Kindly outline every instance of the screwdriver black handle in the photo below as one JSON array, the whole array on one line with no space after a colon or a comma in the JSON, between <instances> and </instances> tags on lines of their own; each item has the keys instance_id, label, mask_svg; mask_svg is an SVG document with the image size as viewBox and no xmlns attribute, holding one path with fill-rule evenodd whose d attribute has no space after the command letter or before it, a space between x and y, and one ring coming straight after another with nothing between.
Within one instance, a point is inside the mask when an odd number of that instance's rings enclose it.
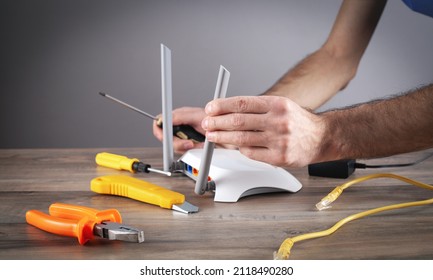
<instances>
[{"instance_id":1,"label":"screwdriver black handle","mask_svg":"<svg viewBox=\"0 0 433 280\"><path fill-rule=\"evenodd\" d=\"M199 132L195 130L192 126L188 125L174 125L173 128L173 135L186 140L191 140L197 143L206 141L205 140L205 136ZM162 123L162 118L157 119L157 126L161 128L162 128L163 124Z\"/></svg>"},{"instance_id":2,"label":"screwdriver black handle","mask_svg":"<svg viewBox=\"0 0 433 280\"><path fill-rule=\"evenodd\" d=\"M205 140L205 136L197 131L192 127L188 125L177 125L173 126L173 134L182 139L189 139L195 142L204 142Z\"/></svg>"}]
</instances>

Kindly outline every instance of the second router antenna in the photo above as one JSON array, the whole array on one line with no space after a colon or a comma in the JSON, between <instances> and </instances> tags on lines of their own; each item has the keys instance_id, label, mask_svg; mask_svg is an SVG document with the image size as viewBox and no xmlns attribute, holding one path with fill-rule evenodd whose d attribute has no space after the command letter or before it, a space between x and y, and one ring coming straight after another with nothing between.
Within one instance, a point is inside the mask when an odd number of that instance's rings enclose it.
<instances>
[{"instance_id":1,"label":"second router antenna","mask_svg":"<svg viewBox=\"0 0 433 280\"><path fill-rule=\"evenodd\" d=\"M195 186L195 193L201 195L205 193L207 187L209 171L215 145L215 143L209 142L207 137L204 144L203 152L200 163L199 171ZM220 98L225 98L228 86L230 76L230 72L225 68L221 64L219 71L215 92L214 96L214 100Z\"/></svg>"}]
</instances>

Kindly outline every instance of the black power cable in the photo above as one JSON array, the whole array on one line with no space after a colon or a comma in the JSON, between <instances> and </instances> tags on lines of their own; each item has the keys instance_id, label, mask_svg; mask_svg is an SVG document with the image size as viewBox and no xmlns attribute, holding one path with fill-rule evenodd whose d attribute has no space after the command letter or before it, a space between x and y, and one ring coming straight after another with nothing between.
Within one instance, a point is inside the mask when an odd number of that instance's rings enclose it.
<instances>
[{"instance_id":1,"label":"black power cable","mask_svg":"<svg viewBox=\"0 0 433 280\"><path fill-rule=\"evenodd\" d=\"M363 169L370 168L387 168L402 167L413 166L422 162L429 158L433 155L433 153L429 154L427 154L427 155L421 158L414 162L408 163L397 164L379 165L370 165L359 163L355 163L355 168Z\"/></svg>"},{"instance_id":2,"label":"black power cable","mask_svg":"<svg viewBox=\"0 0 433 280\"><path fill-rule=\"evenodd\" d=\"M374 165L370 165L361 163L357 163L356 160L352 159L341 160L325 162L313 164L308 165L308 171L310 176L315 176L333 178L347 178L357 169L365 169L369 168L373 169L386 168L395 168L413 166L420 163L433 156L433 153L431 153L413 162L407 163L394 164Z\"/></svg>"}]
</instances>

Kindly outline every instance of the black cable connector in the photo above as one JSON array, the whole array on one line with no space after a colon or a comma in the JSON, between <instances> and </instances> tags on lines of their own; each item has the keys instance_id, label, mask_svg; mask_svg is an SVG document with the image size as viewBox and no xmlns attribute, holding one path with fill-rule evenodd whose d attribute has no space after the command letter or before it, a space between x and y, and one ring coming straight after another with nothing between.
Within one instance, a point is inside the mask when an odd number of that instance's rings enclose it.
<instances>
[{"instance_id":1,"label":"black cable connector","mask_svg":"<svg viewBox=\"0 0 433 280\"><path fill-rule=\"evenodd\" d=\"M308 171L310 176L326 177L331 178L339 178L343 179L347 178L357 169L376 168L374 169L383 168L391 168L406 167L415 165L422 162L431 157L433 153L430 153L414 162L408 163L395 164L379 165L369 165L361 163L357 163L356 160L352 159L341 160L325 162L313 164L308 165Z\"/></svg>"},{"instance_id":2,"label":"black cable connector","mask_svg":"<svg viewBox=\"0 0 433 280\"><path fill-rule=\"evenodd\" d=\"M349 177L355 170L356 160L352 159L348 159L346 160L341 160L325 162L313 164L308 165L308 171L310 176L326 177L333 178L339 178L344 179Z\"/></svg>"}]
</instances>

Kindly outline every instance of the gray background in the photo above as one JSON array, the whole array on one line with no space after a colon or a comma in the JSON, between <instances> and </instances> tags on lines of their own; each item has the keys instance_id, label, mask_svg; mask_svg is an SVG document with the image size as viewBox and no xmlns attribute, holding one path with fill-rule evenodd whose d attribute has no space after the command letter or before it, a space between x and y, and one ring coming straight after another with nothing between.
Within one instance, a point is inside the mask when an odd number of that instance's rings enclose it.
<instances>
[{"instance_id":1,"label":"gray background","mask_svg":"<svg viewBox=\"0 0 433 280\"><path fill-rule=\"evenodd\" d=\"M160 145L151 133L151 121L98 95L98 91L104 91L152 114L161 112L159 46L162 42L172 49L174 106L204 106L213 96L219 64L226 66L232 74L227 96L244 95L256 95L266 90L284 73L301 59L319 47L327 37L341 2L335 0L261 1L237 0L177 1L157 0L153 1L73 0L0 0L0 148L87 147L139 147ZM401 92L432 81L433 67L433 19L411 11L400 1L389 1L377 30L360 66L357 76L345 91L341 92L320 110L348 105Z\"/></svg>"}]
</instances>

